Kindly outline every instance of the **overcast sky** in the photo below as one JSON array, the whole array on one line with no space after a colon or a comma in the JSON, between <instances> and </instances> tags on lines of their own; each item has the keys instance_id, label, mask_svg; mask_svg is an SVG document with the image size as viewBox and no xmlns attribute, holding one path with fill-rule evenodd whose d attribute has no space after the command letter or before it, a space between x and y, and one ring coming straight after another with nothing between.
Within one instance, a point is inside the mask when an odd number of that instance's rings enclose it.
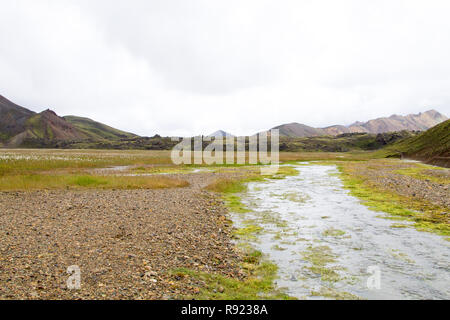
<instances>
[{"instance_id":1,"label":"overcast sky","mask_svg":"<svg viewBox=\"0 0 450 320\"><path fill-rule=\"evenodd\" d=\"M283 123L298 122L314 126L345 124L393 114L417 113L433 108L450 117L450 1L380 0L331 1L311 0L198 1L184 0L28 0L0 0L0 94L37 112L50 107L60 115L72 114L89 117L121 129L144 135L179 135L208 134L221 128L236 135L251 134Z\"/></svg>"}]
</instances>

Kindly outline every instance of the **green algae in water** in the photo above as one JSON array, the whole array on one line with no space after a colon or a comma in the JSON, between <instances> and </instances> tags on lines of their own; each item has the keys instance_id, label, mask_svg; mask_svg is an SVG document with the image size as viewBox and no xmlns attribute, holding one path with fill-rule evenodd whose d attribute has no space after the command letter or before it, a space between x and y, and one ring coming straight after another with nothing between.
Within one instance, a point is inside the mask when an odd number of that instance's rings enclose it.
<instances>
[{"instance_id":1,"label":"green algae in water","mask_svg":"<svg viewBox=\"0 0 450 320\"><path fill-rule=\"evenodd\" d=\"M347 232L338 229L332 228L330 228L326 230L322 233L323 236L328 237L341 237L345 235L346 233Z\"/></svg>"}]
</instances>

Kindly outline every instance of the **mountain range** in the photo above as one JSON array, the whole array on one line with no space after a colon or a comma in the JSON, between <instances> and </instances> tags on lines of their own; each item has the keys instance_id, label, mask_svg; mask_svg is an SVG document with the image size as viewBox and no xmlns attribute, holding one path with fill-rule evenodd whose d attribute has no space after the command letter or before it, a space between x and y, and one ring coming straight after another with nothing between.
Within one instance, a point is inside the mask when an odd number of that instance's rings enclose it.
<instances>
[{"instance_id":1,"label":"mountain range","mask_svg":"<svg viewBox=\"0 0 450 320\"><path fill-rule=\"evenodd\" d=\"M370 133L375 134L398 131L424 131L449 119L446 116L434 110L430 110L423 113L407 115L407 116L394 115L387 117L379 118L365 122L356 122L348 126L336 125L323 128L316 128L298 123L285 124L274 128L280 130L280 135L288 137L307 137L331 135L332 136L349 133Z\"/></svg>"},{"instance_id":2,"label":"mountain range","mask_svg":"<svg viewBox=\"0 0 450 320\"><path fill-rule=\"evenodd\" d=\"M73 142L82 143L87 142L99 144L106 147L112 143L120 141L132 141L140 143L144 138L129 132L125 132L87 118L75 116L67 116L61 117L49 109L39 113L29 110L14 103L0 95L0 146L7 147L54 147L65 146L69 141L71 145ZM299 137L334 136L349 133L362 132L374 134L406 130L411 131L424 131L448 119L447 117L434 110L414 115L402 116L396 115L386 118L380 118L364 122L357 122L348 126L337 125L324 128L316 128L297 123L284 124L273 129L280 129L280 135L287 137ZM208 135L212 137L221 137L234 136L222 130L220 130ZM156 146L160 142L155 141Z\"/></svg>"}]
</instances>

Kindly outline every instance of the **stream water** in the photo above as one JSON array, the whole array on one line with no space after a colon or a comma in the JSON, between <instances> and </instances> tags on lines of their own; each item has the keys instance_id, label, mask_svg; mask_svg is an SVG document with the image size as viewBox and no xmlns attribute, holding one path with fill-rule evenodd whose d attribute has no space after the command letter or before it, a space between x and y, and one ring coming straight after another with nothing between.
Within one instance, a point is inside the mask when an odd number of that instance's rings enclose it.
<instances>
[{"instance_id":1,"label":"stream water","mask_svg":"<svg viewBox=\"0 0 450 320\"><path fill-rule=\"evenodd\" d=\"M365 299L450 299L450 242L440 236L425 232L420 232L411 227L398 228L399 223L406 225L408 222L383 219L384 213L369 210L345 190L337 174L337 168L331 165L327 166L303 163L295 167L299 172L299 176L290 176L284 179L249 183L248 192L242 195L242 201L253 211L245 214L239 213L233 214L233 219L238 226L253 225L261 226L264 230L249 240L252 246L260 251L279 267L277 286L284 289L290 295L298 298L317 299L352 297L356 296Z\"/></svg>"}]
</instances>

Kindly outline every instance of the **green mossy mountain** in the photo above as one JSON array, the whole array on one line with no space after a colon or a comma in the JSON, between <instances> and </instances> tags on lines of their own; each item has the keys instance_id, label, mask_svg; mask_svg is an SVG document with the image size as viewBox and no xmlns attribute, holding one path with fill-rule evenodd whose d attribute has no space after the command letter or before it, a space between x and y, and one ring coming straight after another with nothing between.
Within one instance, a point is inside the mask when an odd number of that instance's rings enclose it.
<instances>
[{"instance_id":1,"label":"green mossy mountain","mask_svg":"<svg viewBox=\"0 0 450 320\"><path fill-rule=\"evenodd\" d=\"M5 141L24 131L26 121L36 113L24 108L17 105L0 95L0 142Z\"/></svg>"},{"instance_id":2,"label":"green mossy mountain","mask_svg":"<svg viewBox=\"0 0 450 320\"><path fill-rule=\"evenodd\" d=\"M402 156L408 158L420 160L430 164L433 164L443 166L450 167L450 120L448 120L416 136L398 142L388 147L382 151L387 156Z\"/></svg>"}]
</instances>

